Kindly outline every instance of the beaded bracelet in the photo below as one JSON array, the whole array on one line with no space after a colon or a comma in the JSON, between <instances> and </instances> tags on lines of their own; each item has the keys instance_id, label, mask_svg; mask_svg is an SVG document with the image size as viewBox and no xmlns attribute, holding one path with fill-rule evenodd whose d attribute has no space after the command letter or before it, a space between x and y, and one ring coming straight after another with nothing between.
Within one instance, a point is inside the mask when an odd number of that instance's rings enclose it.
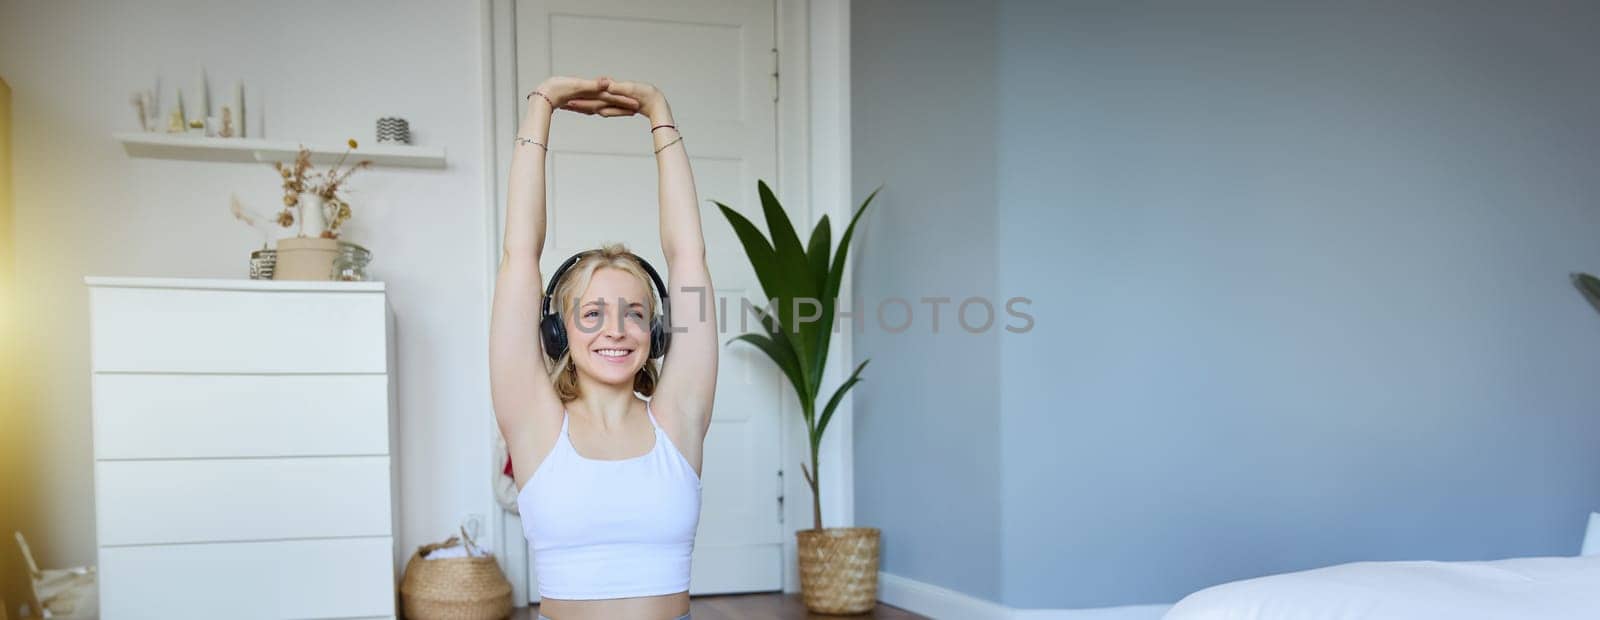
<instances>
[{"instance_id":1,"label":"beaded bracelet","mask_svg":"<svg viewBox=\"0 0 1600 620\"><path fill-rule=\"evenodd\" d=\"M536 94L540 96L547 101L552 109L555 109L556 107L552 100L547 96L539 91L535 90L526 95L525 99L531 100L531 96Z\"/></svg>"},{"instance_id":2,"label":"beaded bracelet","mask_svg":"<svg viewBox=\"0 0 1600 620\"><path fill-rule=\"evenodd\" d=\"M548 153L548 148L546 145L531 138L517 136L514 140L515 144L522 145L531 144L539 146Z\"/></svg>"}]
</instances>

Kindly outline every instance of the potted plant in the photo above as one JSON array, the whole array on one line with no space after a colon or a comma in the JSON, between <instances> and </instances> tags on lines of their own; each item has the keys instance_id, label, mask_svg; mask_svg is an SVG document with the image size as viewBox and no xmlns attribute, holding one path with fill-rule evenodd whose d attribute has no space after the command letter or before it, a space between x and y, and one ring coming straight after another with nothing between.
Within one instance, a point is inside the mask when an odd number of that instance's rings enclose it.
<instances>
[{"instance_id":1,"label":"potted plant","mask_svg":"<svg viewBox=\"0 0 1600 620\"><path fill-rule=\"evenodd\" d=\"M348 156L359 144L350 138L347 150L328 171L318 172L311 170L310 151L302 145L293 164L272 163L282 180L284 210L278 213L277 222L286 228L299 223L298 235L278 240L276 263L272 279L285 280L327 280L332 278L332 266L342 250L338 239L340 226L350 217L350 209L342 194L345 181L357 170L371 166L371 160L361 160L345 170L340 169Z\"/></svg>"},{"instance_id":2,"label":"potted plant","mask_svg":"<svg viewBox=\"0 0 1600 620\"><path fill-rule=\"evenodd\" d=\"M834 253L831 248L832 232L825 214L811 233L809 243L804 247L781 204L764 182L758 181L758 191L771 239L766 238L752 222L723 203L716 203L735 230L768 300L776 300L776 307L755 310L765 330L731 338L756 346L778 366L796 391L808 433L811 461L809 470L803 461L800 468L812 495L813 529L796 531L803 599L811 612L830 614L855 614L870 611L876 604L880 531L874 527L824 528L821 517L817 459L824 432L843 397L859 381L867 361L863 361L820 407L822 382L834 325L836 304L853 230L878 190L874 190L856 210ZM797 320L797 314L808 316L820 312L818 320ZM801 302L816 310L799 309Z\"/></svg>"}]
</instances>

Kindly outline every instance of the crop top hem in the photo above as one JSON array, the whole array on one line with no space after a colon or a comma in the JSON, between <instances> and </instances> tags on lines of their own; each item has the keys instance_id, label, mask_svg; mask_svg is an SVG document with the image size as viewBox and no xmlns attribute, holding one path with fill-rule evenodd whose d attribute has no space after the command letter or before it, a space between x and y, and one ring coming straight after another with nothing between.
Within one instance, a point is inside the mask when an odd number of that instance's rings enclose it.
<instances>
[{"instance_id":1,"label":"crop top hem","mask_svg":"<svg viewBox=\"0 0 1600 620\"><path fill-rule=\"evenodd\" d=\"M688 584L670 589L653 589L634 591L622 593L609 593L601 595L591 594L578 594L546 593L543 589L539 592L541 599L572 600L600 600L643 597L669 595L688 591Z\"/></svg>"}]
</instances>

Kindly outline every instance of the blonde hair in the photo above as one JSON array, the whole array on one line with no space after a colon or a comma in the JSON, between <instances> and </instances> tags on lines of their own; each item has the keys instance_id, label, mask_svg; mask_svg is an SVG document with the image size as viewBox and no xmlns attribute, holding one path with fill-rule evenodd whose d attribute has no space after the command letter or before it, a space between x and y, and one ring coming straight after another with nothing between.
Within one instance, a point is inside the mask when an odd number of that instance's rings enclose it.
<instances>
[{"instance_id":1,"label":"blonde hair","mask_svg":"<svg viewBox=\"0 0 1600 620\"><path fill-rule=\"evenodd\" d=\"M555 285L551 301L555 310L553 318L565 322L565 311L574 307L574 300L586 290L595 272L602 268L611 268L628 273L640 281L647 292L644 301L646 317L655 317L657 308L652 281L639 262L623 244L613 243L599 248L582 252L577 262L562 275L562 280ZM565 403L581 396L576 367L572 360L571 346L549 367L549 376L561 401ZM647 357L645 363L635 376L633 389L641 395L652 396L659 377L659 369L655 361Z\"/></svg>"}]
</instances>

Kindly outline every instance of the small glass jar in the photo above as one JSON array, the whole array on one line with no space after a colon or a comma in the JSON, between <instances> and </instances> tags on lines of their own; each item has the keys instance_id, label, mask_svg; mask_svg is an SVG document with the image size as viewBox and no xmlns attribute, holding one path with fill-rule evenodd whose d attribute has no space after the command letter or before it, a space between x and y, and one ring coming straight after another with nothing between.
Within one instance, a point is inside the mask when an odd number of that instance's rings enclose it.
<instances>
[{"instance_id":1,"label":"small glass jar","mask_svg":"<svg viewBox=\"0 0 1600 620\"><path fill-rule=\"evenodd\" d=\"M329 280L340 281L367 281L369 277L367 267L371 260L371 255L370 251L359 245L349 242L339 241L339 253L334 260Z\"/></svg>"}]
</instances>

